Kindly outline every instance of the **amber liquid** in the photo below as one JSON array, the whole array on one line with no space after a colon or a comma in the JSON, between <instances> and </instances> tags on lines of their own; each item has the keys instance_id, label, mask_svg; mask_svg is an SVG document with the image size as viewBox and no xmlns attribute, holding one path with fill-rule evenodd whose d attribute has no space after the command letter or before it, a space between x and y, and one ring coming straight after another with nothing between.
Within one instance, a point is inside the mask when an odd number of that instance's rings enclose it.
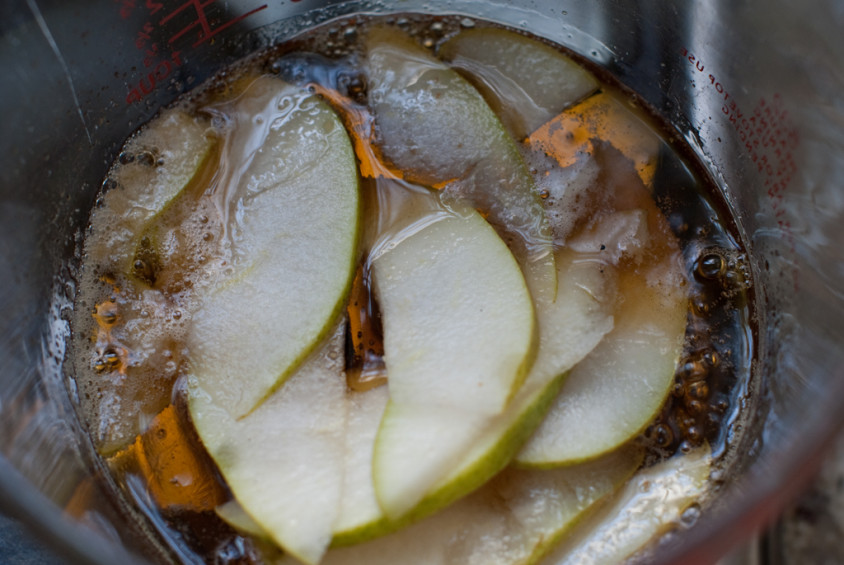
<instances>
[{"instance_id":1,"label":"amber liquid","mask_svg":"<svg viewBox=\"0 0 844 565\"><path fill-rule=\"evenodd\" d=\"M179 312L179 296L189 292L190 278L159 271L153 255L145 255L141 245L128 277L99 265L86 265L88 281L77 308L75 355L76 378L82 397L81 413L122 495L138 507L176 559L219 563L258 563L275 550L228 527L213 511L232 496L192 428L178 385L185 366L178 335L158 342L159 351L139 367L119 334L121 324L141 316L131 286L167 287L168 302L162 306L170 319ZM676 371L674 386L662 411L638 440L649 449L648 464L709 443L716 459L724 452L732 420L736 418L753 351L749 276L744 252L713 186L686 157L691 153L669 142L654 118L627 103L632 96L608 85L553 119L567 135L555 139L552 128L541 128L523 142L527 148L553 145L556 159L565 167L566 155L591 154L609 168L616 162L631 163L681 245L688 276L689 309L685 351ZM286 45L262 53L228 73L229 80L217 80L191 96L190 105L195 108L232 95L252 76L269 72L310 86L338 111L352 137L359 162L365 210L364 255L356 274L347 307L347 383L350 390L363 392L386 383L380 315L369 285L365 256L391 204L390 187L402 182L402 172L392 168L377 154L371 117L366 108L366 84L357 68L358 34L373 21L357 19L327 24ZM386 18L388 22L404 28L433 50L462 27L459 18L409 16ZM656 144L643 159L639 140L617 125L631 116L654 134ZM131 405L131 422L114 422L116 412L105 409L113 397ZM174 226L188 218L201 223L205 213L174 210ZM128 431L115 441L97 432L114 424ZM609 143L614 149L602 155L601 142ZM548 209L553 211L555 202L545 199ZM104 188L113 188L114 181L105 181ZM185 270L193 268L186 259Z\"/></svg>"}]
</instances>

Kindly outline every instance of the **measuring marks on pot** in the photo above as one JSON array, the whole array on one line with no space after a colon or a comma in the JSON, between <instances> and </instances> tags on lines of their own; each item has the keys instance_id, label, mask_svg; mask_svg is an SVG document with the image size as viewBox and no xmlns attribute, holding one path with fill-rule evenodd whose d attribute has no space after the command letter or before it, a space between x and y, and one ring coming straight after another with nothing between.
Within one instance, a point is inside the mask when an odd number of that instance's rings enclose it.
<instances>
[{"instance_id":1,"label":"measuring marks on pot","mask_svg":"<svg viewBox=\"0 0 844 565\"><path fill-rule=\"evenodd\" d=\"M140 18L146 20L136 32L134 46L142 55L145 74L135 83L130 85L126 98L126 104L138 103L164 83L182 63L182 51L176 48L187 43L188 48L196 48L203 44L213 44L217 35L250 16L267 8L268 4L260 4L236 16L224 13L219 4L213 0L189 0L176 2L165 0L115 0L119 5L119 16L125 20Z\"/></svg>"},{"instance_id":2,"label":"measuring marks on pot","mask_svg":"<svg viewBox=\"0 0 844 565\"><path fill-rule=\"evenodd\" d=\"M715 90L721 103L720 114L734 130L740 149L750 160L764 186L764 193L777 226L784 235L791 254L797 254L793 226L787 215L785 193L798 168L794 155L800 143L799 132L791 119L779 93L760 97L750 109L739 103L719 80L715 73L709 72L704 62L686 48L682 48L681 55L701 78L705 88ZM799 289L798 274L796 269L792 272L794 291ZM694 86L699 81L693 81Z\"/></svg>"}]
</instances>

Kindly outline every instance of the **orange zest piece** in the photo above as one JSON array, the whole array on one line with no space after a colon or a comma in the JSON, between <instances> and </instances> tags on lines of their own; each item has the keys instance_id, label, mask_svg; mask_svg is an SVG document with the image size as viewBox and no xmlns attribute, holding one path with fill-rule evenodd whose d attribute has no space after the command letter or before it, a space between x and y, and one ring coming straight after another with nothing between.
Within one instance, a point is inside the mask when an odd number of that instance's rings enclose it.
<instances>
[{"instance_id":1,"label":"orange zest piece","mask_svg":"<svg viewBox=\"0 0 844 565\"><path fill-rule=\"evenodd\" d=\"M103 496L96 483L93 477L88 477L77 485L70 499L66 504L63 511L70 517L77 519L83 518L88 511L94 506L96 498Z\"/></svg>"},{"instance_id":2,"label":"orange zest piece","mask_svg":"<svg viewBox=\"0 0 844 565\"><path fill-rule=\"evenodd\" d=\"M175 406L170 405L156 416L147 431L137 437L134 443L108 460L109 465L114 472L120 475L133 474L143 478L150 494L161 509L177 508L185 510L204 511L212 510L228 499L225 489L217 479L215 469L196 439L190 434L188 426L179 415Z\"/></svg>"},{"instance_id":3,"label":"orange zest piece","mask_svg":"<svg viewBox=\"0 0 844 565\"><path fill-rule=\"evenodd\" d=\"M363 266L359 266L354 278L347 308L352 354L347 357L347 367L346 374L347 386L354 391L361 392L381 386L387 382L386 369L383 357L384 351L381 325L376 306L366 279Z\"/></svg>"},{"instance_id":4,"label":"orange zest piece","mask_svg":"<svg viewBox=\"0 0 844 565\"><path fill-rule=\"evenodd\" d=\"M441 190L443 189L450 184L459 180L461 180L460 179L456 177L454 178L449 179L436 183L432 184L431 187L432 188L436 190Z\"/></svg>"},{"instance_id":5,"label":"orange zest piece","mask_svg":"<svg viewBox=\"0 0 844 565\"><path fill-rule=\"evenodd\" d=\"M568 108L534 132L527 141L531 149L542 151L556 159L563 168L576 163L579 155L594 155L594 140L608 142L634 163L637 173L646 187L651 185L656 168L656 161L660 140L634 113L626 108L624 103L608 93L600 92Z\"/></svg>"},{"instance_id":6,"label":"orange zest piece","mask_svg":"<svg viewBox=\"0 0 844 565\"><path fill-rule=\"evenodd\" d=\"M360 164L360 174L365 178L382 178L403 179L404 175L401 171L388 166L379 155L378 150L372 145L374 118L367 110L350 99L342 95L337 91L315 83L308 86L325 99L339 114L352 138L355 152Z\"/></svg>"}]
</instances>

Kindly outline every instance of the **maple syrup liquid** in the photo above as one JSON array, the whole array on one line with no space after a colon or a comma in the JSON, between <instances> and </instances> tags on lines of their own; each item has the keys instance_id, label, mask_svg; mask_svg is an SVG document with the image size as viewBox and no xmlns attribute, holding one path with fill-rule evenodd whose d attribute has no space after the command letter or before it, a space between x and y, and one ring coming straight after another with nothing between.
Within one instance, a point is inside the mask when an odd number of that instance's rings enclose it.
<instances>
[{"instance_id":1,"label":"maple syrup liquid","mask_svg":"<svg viewBox=\"0 0 844 565\"><path fill-rule=\"evenodd\" d=\"M109 215L129 214L132 198L122 195L121 180L164 165L155 151L155 122L148 127L147 145L129 142L103 184L103 192L92 215L73 328L72 367L80 398L79 412L120 496L129 501L175 561L218 563L258 563L276 551L259 540L237 533L213 512L232 496L190 424L180 386L187 354L182 343L190 321L186 304L199 280L192 276L211 260L221 226L197 192L192 207L170 207L166 222L186 239L175 247L184 272L162 270L155 255L141 243L128 260L92 262L94 246L110 234ZM748 388L750 365L753 356L751 283L745 252L713 184L689 158L690 153L638 103L635 96L609 84L608 78L597 91L565 111L586 113L598 97L616 101L630 119L646 126L658 141L643 179L681 246L687 272L689 304L685 347L665 407L636 441L647 447L646 465L709 444L715 460L724 459ZM360 68L360 39L369 25L384 23L402 28L435 54L444 41L465 28L491 25L467 18L406 15L381 18L354 18L330 22L286 44L266 50L184 97L177 106L197 116L201 126L214 130L215 122L200 109L236 94L251 77L271 73L291 82L307 84L336 108L353 138L366 123L367 85ZM379 165L377 156L359 152L365 219L362 257L347 306L346 368L348 387L357 392L383 385L387 377L378 308L369 289L365 256L391 203L389 185L400 181L366 173ZM219 147L210 141L209 158L197 163L194 183L207 183L219 165ZM629 166L629 156L593 149L599 167ZM611 125L599 129L609 145L617 145ZM527 156L533 174L540 180L545 171ZM556 211L554 198L544 199L550 215Z\"/></svg>"}]
</instances>

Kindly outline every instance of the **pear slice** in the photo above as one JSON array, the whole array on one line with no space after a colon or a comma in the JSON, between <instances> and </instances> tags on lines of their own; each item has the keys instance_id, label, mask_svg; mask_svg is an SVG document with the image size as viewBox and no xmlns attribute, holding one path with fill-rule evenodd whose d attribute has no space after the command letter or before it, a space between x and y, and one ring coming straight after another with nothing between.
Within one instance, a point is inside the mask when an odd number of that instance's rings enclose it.
<instances>
[{"instance_id":1,"label":"pear slice","mask_svg":"<svg viewBox=\"0 0 844 565\"><path fill-rule=\"evenodd\" d=\"M470 210L463 216L441 216L418 231L398 240L372 263L372 278L382 315L386 366L389 374L389 402L376 439L373 470L377 499L388 516L399 516L414 506L424 495L428 486L453 463L465 446L462 441L475 435L463 433L488 417L502 412L524 379L533 359L534 309L520 269L504 243L478 213Z\"/></svg>"},{"instance_id":2,"label":"pear slice","mask_svg":"<svg viewBox=\"0 0 844 565\"><path fill-rule=\"evenodd\" d=\"M381 308L384 332L385 358L389 376L390 399L393 404L451 407L465 412L499 414L522 382L530 366L534 327L533 307L521 273L512 255L494 231L477 212L467 211L465 216L441 216L417 232L392 242L389 249L373 261L372 270L374 289Z\"/></svg>"},{"instance_id":3,"label":"pear slice","mask_svg":"<svg viewBox=\"0 0 844 565\"><path fill-rule=\"evenodd\" d=\"M281 385L333 325L343 306L354 273L359 223L359 199L356 163L349 138L341 123L329 106L307 91L264 76L251 85L238 100L214 110L232 123L225 149L232 163L247 162L237 170L223 170L215 193L224 221L230 273L216 284L195 292L198 304L186 342L190 353L193 383L235 419L244 416Z\"/></svg>"},{"instance_id":4,"label":"pear slice","mask_svg":"<svg viewBox=\"0 0 844 565\"><path fill-rule=\"evenodd\" d=\"M537 431L517 457L518 464L535 467L551 467L589 459L611 450L637 434L656 416L670 389L677 361L682 350L686 319L686 297L681 293L666 288L665 281L655 281L664 288L651 287L639 277L623 274L619 282L619 293L623 301L615 315L615 327L585 360L575 368L563 388L557 401ZM660 274L651 272L655 279Z\"/></svg>"},{"instance_id":5,"label":"pear slice","mask_svg":"<svg viewBox=\"0 0 844 565\"><path fill-rule=\"evenodd\" d=\"M676 456L638 472L619 492L609 498L599 510L589 516L571 532L570 536L550 553L547 562L559 565L590 565L596 563L650 562L640 552L662 534L667 532L682 519L693 521L700 508L691 506L705 494L712 467L712 456L708 446L703 446L681 456Z\"/></svg>"},{"instance_id":6,"label":"pear slice","mask_svg":"<svg viewBox=\"0 0 844 565\"><path fill-rule=\"evenodd\" d=\"M102 206L93 210L92 224L108 225L110 229L101 231L102 237L90 238L86 241L86 252L98 263L105 261L119 265L115 272L129 273L139 233L143 232L148 223L181 193L201 170L203 163L208 157L215 142L207 133L209 127L207 121L191 116L181 109L171 109L165 111L125 145L121 154L122 163L110 175L117 187L105 193Z\"/></svg>"},{"instance_id":7,"label":"pear slice","mask_svg":"<svg viewBox=\"0 0 844 565\"><path fill-rule=\"evenodd\" d=\"M534 296L545 293L553 297L556 292L556 280L549 227L538 191L514 141L478 92L464 79L405 34L395 29L374 28L366 38L366 69L369 87L369 103L375 120L377 150L411 182L443 189L443 201L462 202L480 210L508 244L524 272L529 289Z\"/></svg>"},{"instance_id":8,"label":"pear slice","mask_svg":"<svg viewBox=\"0 0 844 565\"><path fill-rule=\"evenodd\" d=\"M612 270L597 262L564 251L556 257L560 284L557 300L552 303L536 303L540 341L536 359L525 382L503 414L473 420L461 430L446 426L440 432L448 441L465 445L459 460L446 469L439 470L439 479L431 485L421 502L401 517L376 526L358 539L366 539L387 529L392 530L420 519L449 504L481 486L491 477L506 466L541 422L557 395L568 371L589 353L613 327L614 279ZM441 424L436 414L425 424L432 429ZM456 416L468 420L466 413Z\"/></svg>"},{"instance_id":9,"label":"pear slice","mask_svg":"<svg viewBox=\"0 0 844 565\"><path fill-rule=\"evenodd\" d=\"M128 271L134 279L152 288L163 290L165 294L178 291L181 282L192 277L200 268L203 258L217 254L217 243L212 236L221 230L213 209L213 205L205 195L207 190L212 186L220 164L220 143L215 141L192 178L187 185L148 221L138 237L134 256ZM195 280L196 284L204 285L211 281L201 278Z\"/></svg>"},{"instance_id":10,"label":"pear slice","mask_svg":"<svg viewBox=\"0 0 844 565\"><path fill-rule=\"evenodd\" d=\"M614 287L613 270L594 260L569 252L562 252L557 257L560 281L559 292L555 302L536 302L536 309L540 339L536 359L526 380L502 414L493 415L476 413L444 406L399 408L391 404L387 409L387 414L405 411L391 420L385 416L377 441L391 444L395 456L379 461L376 451L375 480L390 478L387 472L419 489L413 493L418 502L414 507L402 498L392 516L385 505L388 518L358 531L355 535L335 539L335 543L344 544L368 539L417 520L445 506L477 488L505 466L540 422L556 395L566 372L587 355L613 327ZM431 453L441 454L441 459L433 462ZM419 488L418 484L428 484L426 489Z\"/></svg>"},{"instance_id":11,"label":"pear slice","mask_svg":"<svg viewBox=\"0 0 844 565\"><path fill-rule=\"evenodd\" d=\"M387 387L383 386L359 393L347 390L341 404L336 404L328 410L334 415L345 414L343 449L337 453L343 458L341 495L338 514L333 526L332 545L347 545L368 537L361 535L376 527L386 533L386 520L377 502L372 477L372 458L376 434L389 397ZM271 540L270 536L244 509L236 498L215 508L216 513L225 521L241 532L266 540ZM267 404L279 405L275 400L269 400ZM333 395L329 400L336 401L340 399ZM298 486L288 485L287 488L298 488ZM256 413L266 410L262 407ZM252 419L251 414L246 420Z\"/></svg>"},{"instance_id":12,"label":"pear slice","mask_svg":"<svg viewBox=\"0 0 844 565\"><path fill-rule=\"evenodd\" d=\"M335 522L339 514L344 469L345 399L346 391L343 356L344 332L341 326L327 342L310 357L280 390L247 416L238 420L194 384L190 407L193 422L208 452L216 463L246 516L233 519L249 528L250 519L277 545L306 563L317 564L330 542Z\"/></svg>"},{"instance_id":13,"label":"pear slice","mask_svg":"<svg viewBox=\"0 0 844 565\"><path fill-rule=\"evenodd\" d=\"M374 438L378 423L371 414L350 412L347 441L347 456L347 466L345 501L350 492L356 493L355 503L343 506L349 509L344 528L336 528L332 545L339 546L360 543L396 530L441 508L477 488L506 465L539 423L558 392L566 371L587 355L612 327L615 287L614 270L588 256L564 251L557 256L560 280L559 294L555 303L537 303L537 318L540 342L536 360L524 384L502 415L481 418L462 430L421 411L419 425L397 434L396 443L403 441L410 448L420 439L436 446L440 438L452 438L456 441L465 441L470 447L460 461L449 470L439 469L442 476L417 506L402 516L391 520L380 509L370 481L365 480L372 472L372 447L366 445ZM361 409L368 403L374 404L377 416L383 412L385 399L373 399L373 395L387 391L382 388L354 396ZM348 451L357 456L358 461L349 463ZM367 421L370 428L353 424ZM359 479L350 486L351 476ZM464 423L469 417L458 415Z\"/></svg>"},{"instance_id":14,"label":"pear slice","mask_svg":"<svg viewBox=\"0 0 844 565\"><path fill-rule=\"evenodd\" d=\"M566 242L569 247L618 269L618 299L614 329L588 357L574 369L544 421L516 459L520 465L547 467L577 462L608 452L637 434L654 418L668 395L684 341L688 306L686 276L678 241L638 175L633 163L617 150L605 144L595 144L595 156L606 172L598 177L603 192L588 196L600 202L593 217Z\"/></svg>"},{"instance_id":15,"label":"pear slice","mask_svg":"<svg viewBox=\"0 0 844 565\"><path fill-rule=\"evenodd\" d=\"M559 51L542 42L511 31L497 28L477 28L462 31L440 47L439 55L465 76L479 90L513 136L521 141L564 109L598 89L598 82L591 74Z\"/></svg>"},{"instance_id":16,"label":"pear slice","mask_svg":"<svg viewBox=\"0 0 844 565\"><path fill-rule=\"evenodd\" d=\"M403 530L365 544L328 550L322 565L375 565L400 563L410 565L508 565L536 563L593 507L616 490L631 476L642 460L641 450L629 447L593 463L551 471L528 471L509 468L494 478L481 489L439 513ZM280 564L289 565L295 561L284 557Z\"/></svg>"}]
</instances>

